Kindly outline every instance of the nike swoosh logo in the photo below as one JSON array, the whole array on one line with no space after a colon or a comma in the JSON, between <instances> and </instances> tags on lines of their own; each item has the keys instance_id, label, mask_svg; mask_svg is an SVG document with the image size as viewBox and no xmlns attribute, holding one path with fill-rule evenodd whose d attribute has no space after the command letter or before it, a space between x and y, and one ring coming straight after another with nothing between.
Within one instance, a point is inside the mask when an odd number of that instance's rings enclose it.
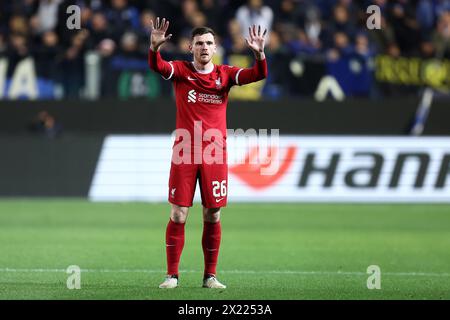
<instances>
[{"instance_id":1,"label":"nike swoosh logo","mask_svg":"<svg viewBox=\"0 0 450 320\"><path fill-rule=\"evenodd\" d=\"M193 78L189 76L188 75L188 80L194 81L199 80L194 78Z\"/></svg>"},{"instance_id":2,"label":"nike swoosh logo","mask_svg":"<svg viewBox=\"0 0 450 320\"><path fill-rule=\"evenodd\" d=\"M219 199L214 200L217 202L215 203L217 203L224 199L225 198L221 198Z\"/></svg>"},{"instance_id":3,"label":"nike swoosh logo","mask_svg":"<svg viewBox=\"0 0 450 320\"><path fill-rule=\"evenodd\" d=\"M210 249L208 248L205 250L210 251L217 251L217 249Z\"/></svg>"},{"instance_id":4,"label":"nike swoosh logo","mask_svg":"<svg viewBox=\"0 0 450 320\"><path fill-rule=\"evenodd\" d=\"M172 245L166 244L166 247L174 246L176 245Z\"/></svg>"}]
</instances>

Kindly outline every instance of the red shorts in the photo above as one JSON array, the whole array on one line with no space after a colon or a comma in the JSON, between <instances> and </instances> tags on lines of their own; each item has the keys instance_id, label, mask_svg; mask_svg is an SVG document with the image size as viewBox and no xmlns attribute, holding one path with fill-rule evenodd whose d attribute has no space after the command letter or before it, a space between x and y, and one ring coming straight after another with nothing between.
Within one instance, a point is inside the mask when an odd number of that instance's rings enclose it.
<instances>
[{"instance_id":1,"label":"red shorts","mask_svg":"<svg viewBox=\"0 0 450 320\"><path fill-rule=\"evenodd\" d=\"M172 161L171 166L169 182L169 194L168 199L170 203L184 207L191 207L193 202L197 180L198 178L202 201L203 206L207 208L217 208L226 206L227 202L228 172L228 167L227 163L219 164L174 164Z\"/></svg>"}]
</instances>

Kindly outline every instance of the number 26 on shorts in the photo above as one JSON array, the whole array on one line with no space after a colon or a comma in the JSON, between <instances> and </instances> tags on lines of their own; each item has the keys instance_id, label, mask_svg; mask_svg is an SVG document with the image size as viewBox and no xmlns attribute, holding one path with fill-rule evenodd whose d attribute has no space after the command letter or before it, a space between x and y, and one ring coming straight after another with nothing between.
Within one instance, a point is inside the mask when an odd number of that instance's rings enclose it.
<instances>
[{"instance_id":1,"label":"number 26 on shorts","mask_svg":"<svg viewBox=\"0 0 450 320\"><path fill-rule=\"evenodd\" d=\"M222 182L216 181L212 181L213 191L213 196L216 197L225 197L227 193L227 181L225 180L220 181Z\"/></svg>"}]
</instances>

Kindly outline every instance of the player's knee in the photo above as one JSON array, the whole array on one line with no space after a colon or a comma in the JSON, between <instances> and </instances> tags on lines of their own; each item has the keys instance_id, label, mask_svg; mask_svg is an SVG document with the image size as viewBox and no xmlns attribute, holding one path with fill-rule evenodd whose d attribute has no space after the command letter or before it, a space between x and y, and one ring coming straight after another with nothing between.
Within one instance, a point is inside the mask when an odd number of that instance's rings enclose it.
<instances>
[{"instance_id":1,"label":"player's knee","mask_svg":"<svg viewBox=\"0 0 450 320\"><path fill-rule=\"evenodd\" d=\"M171 215L171 220L176 223L185 223L187 218L187 215L180 211L173 211Z\"/></svg>"},{"instance_id":2,"label":"player's knee","mask_svg":"<svg viewBox=\"0 0 450 320\"><path fill-rule=\"evenodd\" d=\"M171 215L170 217L173 222L178 223L185 223L187 218L188 212L188 208L176 206L172 206Z\"/></svg>"},{"instance_id":3,"label":"player's knee","mask_svg":"<svg viewBox=\"0 0 450 320\"><path fill-rule=\"evenodd\" d=\"M204 221L210 222L212 223L216 223L220 221L220 208L204 208L203 211L203 215Z\"/></svg>"}]
</instances>

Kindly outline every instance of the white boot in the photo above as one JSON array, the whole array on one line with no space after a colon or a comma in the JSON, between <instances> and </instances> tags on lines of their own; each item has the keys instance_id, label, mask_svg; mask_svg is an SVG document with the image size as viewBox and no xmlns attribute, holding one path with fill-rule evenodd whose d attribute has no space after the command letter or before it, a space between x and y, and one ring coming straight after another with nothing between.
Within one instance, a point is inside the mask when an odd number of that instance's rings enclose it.
<instances>
[{"instance_id":1,"label":"white boot","mask_svg":"<svg viewBox=\"0 0 450 320\"><path fill-rule=\"evenodd\" d=\"M177 277L172 275L168 275L165 279L164 282L159 285L159 288L164 289L169 289L176 288L178 285L178 279Z\"/></svg>"},{"instance_id":2,"label":"white boot","mask_svg":"<svg viewBox=\"0 0 450 320\"><path fill-rule=\"evenodd\" d=\"M226 287L226 286L218 281L215 276L209 276L203 280L203 287L206 288L210 288L225 289Z\"/></svg>"}]
</instances>

